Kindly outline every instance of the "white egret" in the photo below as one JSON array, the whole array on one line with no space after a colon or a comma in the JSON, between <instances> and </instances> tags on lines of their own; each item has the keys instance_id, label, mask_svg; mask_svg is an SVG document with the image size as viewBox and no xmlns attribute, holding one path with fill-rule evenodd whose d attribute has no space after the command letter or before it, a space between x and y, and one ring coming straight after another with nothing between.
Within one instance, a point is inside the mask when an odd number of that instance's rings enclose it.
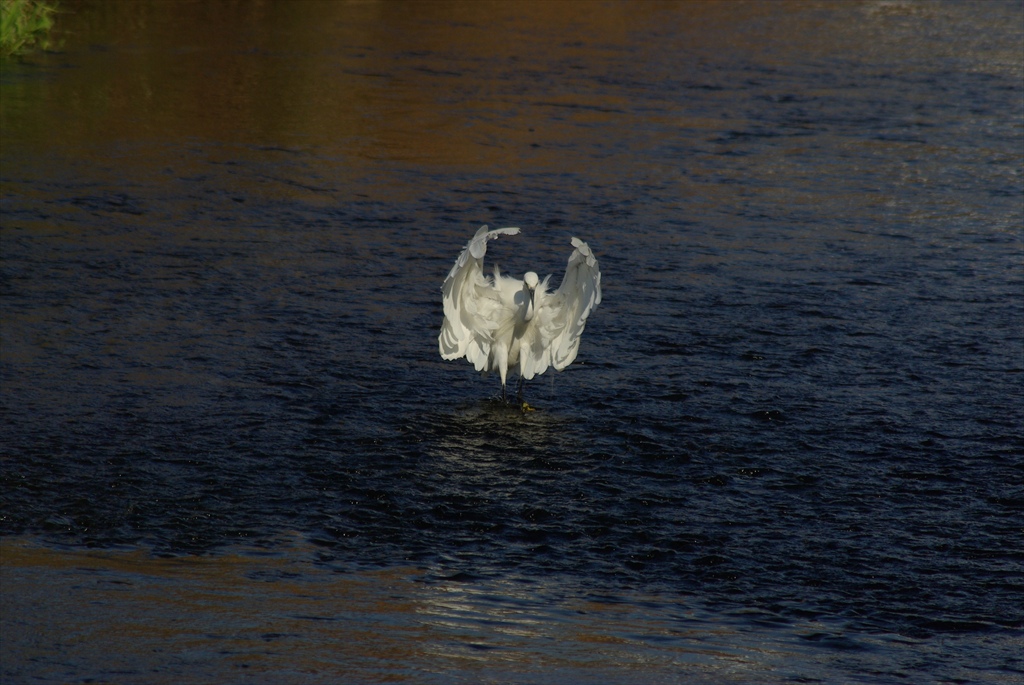
<instances>
[{"instance_id":1,"label":"white egret","mask_svg":"<svg viewBox=\"0 0 1024 685\"><path fill-rule=\"evenodd\" d=\"M439 352L446 361L464 357L480 372L498 371L501 379L503 400L509 368L518 368L519 377L518 398L521 403L523 382L553 367L560 372L575 360L588 315L601 301L601 276L597 261L587 243L575 237L570 241L574 247L559 289L548 292L549 275L542 282L534 271L527 272L522 280L502 275L495 266L493 278L483 274L483 261L488 241L502 235L517 235L520 229L513 227L490 230L484 224L462 251L442 285L444 320L439 337ZM524 401L523 409L531 409Z\"/></svg>"}]
</instances>

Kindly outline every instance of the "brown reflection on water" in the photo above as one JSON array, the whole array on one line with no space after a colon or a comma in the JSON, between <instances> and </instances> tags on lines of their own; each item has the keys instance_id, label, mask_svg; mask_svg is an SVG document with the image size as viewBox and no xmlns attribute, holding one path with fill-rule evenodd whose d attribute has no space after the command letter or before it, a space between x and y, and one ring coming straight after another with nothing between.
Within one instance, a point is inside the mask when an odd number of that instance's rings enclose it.
<instances>
[{"instance_id":1,"label":"brown reflection on water","mask_svg":"<svg viewBox=\"0 0 1024 685\"><path fill-rule=\"evenodd\" d=\"M67 155L93 179L208 182L208 177L224 171L240 196L283 196L335 203L370 192L394 201L422 197L394 176L392 164L461 172L514 185L524 172L572 174L589 183L612 187L641 180L670 190L693 216L730 204L812 207L821 199L815 180L825 175L801 138L789 148L759 155L747 145L744 164L722 166L720 156L733 150L721 132L750 130L768 102L795 95L810 101L833 94L832 80L800 83L799 74L848 59L878 61L880 74L947 55L991 70L1020 70L1016 46L951 44L919 32L919 20L957 11L938 3L864 3L845 13L828 3L780 2L415 2L64 2L56 31L65 48L59 53L33 55L42 76L5 81L0 113L6 156ZM734 82L754 58L758 64L789 70L744 82L750 90L737 98ZM874 190L899 185L894 177L850 199L855 206L893 201ZM219 167L254 159L264 164L258 171ZM679 141L676 152L657 154L665 141ZM855 158L873 155L855 148ZM701 98L685 96L694 87Z\"/></svg>"},{"instance_id":2,"label":"brown reflection on water","mask_svg":"<svg viewBox=\"0 0 1024 685\"><path fill-rule=\"evenodd\" d=\"M307 561L314 551L297 546L286 556L250 552L206 557L155 558L144 552L62 551L35 546L31 541L7 538L2 541L1 652L5 679L41 678L45 681L109 679L141 683L233 681L243 677L262 682L426 682L500 681L541 673L559 683L597 677L609 682L659 682L674 673L714 674L717 681L742 680L742 674L763 670L787 655L778 646L762 647L729 629L695 622L683 606L645 613L637 604L574 600L549 603L537 600L538 587L417 582L422 570L407 568L339 574Z\"/></svg>"},{"instance_id":3,"label":"brown reflection on water","mask_svg":"<svg viewBox=\"0 0 1024 685\"><path fill-rule=\"evenodd\" d=\"M399 570L348 577L311 572L310 565L279 558L227 555L214 558L153 558L143 553L64 553L6 540L3 545L3 660L5 672L54 678L123 675L135 682L173 682L184 674L194 683L196 678L224 682L248 673L272 672L283 678L375 672L387 663L423 662L420 637L422 629L408 621L414 589L408 570Z\"/></svg>"},{"instance_id":4,"label":"brown reflection on water","mask_svg":"<svg viewBox=\"0 0 1024 685\"><path fill-rule=\"evenodd\" d=\"M357 146L366 157L477 163L492 136L492 148L514 149L517 143L557 142L566 138L556 127L530 131L539 108L563 107L563 123L574 130L623 117L629 105L621 91L573 76L600 75L610 83L642 77L647 63L659 63L651 75L679 77L661 88L678 88L680 84L726 86L701 67L702 59L727 54L793 66L840 55L889 50L908 60L937 50L963 58L964 48L900 33L913 27L893 21L894 10L911 3L863 3L855 21L836 26L824 7L802 2L611 2L336 2L332 1L219 3L169 2L91 2L64 1L56 29L64 51L31 57L43 66L74 68L74 78L51 79L47 107L40 111L16 96L28 82L7 83L0 113L5 130L34 128L36 141L92 144L106 140L197 137L221 141L279 140L279 144ZM990 68L1019 68L1013 54L993 48L976 59ZM688 123L685 112L644 112L643 119ZM919 4L905 8L912 15L942 14L944 8ZM484 131L473 123L473 113L504 126ZM445 107L446 100L474 110L453 112ZM642 38L653 30L661 35L656 43ZM661 68L666 63L677 65L675 75ZM551 152L539 144L534 153Z\"/></svg>"},{"instance_id":5,"label":"brown reflection on water","mask_svg":"<svg viewBox=\"0 0 1024 685\"><path fill-rule=\"evenodd\" d=\"M823 51L813 13L798 13L792 4L737 3L421 2L307 2L199 3L167 2L67 2L57 28L65 53L34 57L46 66L74 68L74 78L55 78L48 84L42 109L35 98L19 98L19 90L37 85L18 81L6 86L0 121L21 140L73 148L121 140L204 140L323 148L349 154L362 163L389 160L465 165L567 166L565 141L603 134L599 125L617 121L626 129L646 121L688 125L685 112L646 112L638 120L618 87L600 88L595 75L614 84L650 73L652 80L671 75L685 82L708 77L697 65L723 49L736 54L770 52L779 60L799 60ZM651 30L679 35L676 53L653 52L640 37ZM779 47L801 45L800 57ZM660 87L678 89L679 80Z\"/></svg>"},{"instance_id":6,"label":"brown reflection on water","mask_svg":"<svg viewBox=\"0 0 1024 685\"><path fill-rule=\"evenodd\" d=\"M53 79L46 87L46 106L37 109L38 100L19 97L23 89L36 89L36 82L8 83L0 113L5 130L17 131L17 138L69 149L120 140L193 139L240 143L267 141L294 147L326 146L370 161L384 159L477 164L490 150L515 147L516 138L480 146L496 134L520 136L519 143L529 143L527 121L519 120L500 131L484 131L444 106L446 90L469 102L478 115L517 119L525 102L543 98L555 106L596 104L605 112L615 107L598 93L587 96L564 92L565 83L539 71L570 57L575 66L607 71L621 55L618 48L627 37L625 17L637 10L618 4L582 14L574 3L530 3L526 4L329 2L182 3L178 2L66 2L56 30L64 52L31 58L45 66L74 68L74 78ZM524 70L538 72L532 90L516 103L507 87L511 76ZM545 35L582 35L602 43L538 41L535 31L540 25ZM607 117L596 109L579 113L580 122ZM482 23L493 26L496 32L479 30Z\"/></svg>"}]
</instances>

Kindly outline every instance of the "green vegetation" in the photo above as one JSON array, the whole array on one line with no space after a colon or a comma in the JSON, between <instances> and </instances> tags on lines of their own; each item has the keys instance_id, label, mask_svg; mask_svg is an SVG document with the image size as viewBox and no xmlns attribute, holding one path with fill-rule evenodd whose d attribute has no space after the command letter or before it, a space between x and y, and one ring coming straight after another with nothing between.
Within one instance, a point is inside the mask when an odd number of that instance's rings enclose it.
<instances>
[{"instance_id":1,"label":"green vegetation","mask_svg":"<svg viewBox=\"0 0 1024 685\"><path fill-rule=\"evenodd\" d=\"M35 47L46 49L49 45L49 31L53 24L53 15L56 10L55 3L44 0L0 0L0 56L4 57L24 52Z\"/></svg>"}]
</instances>

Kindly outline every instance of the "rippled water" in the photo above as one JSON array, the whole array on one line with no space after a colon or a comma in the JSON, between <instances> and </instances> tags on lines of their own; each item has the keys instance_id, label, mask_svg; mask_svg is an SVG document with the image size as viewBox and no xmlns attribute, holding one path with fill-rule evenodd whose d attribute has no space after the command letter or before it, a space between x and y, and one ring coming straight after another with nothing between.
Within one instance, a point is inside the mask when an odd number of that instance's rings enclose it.
<instances>
[{"instance_id":1,"label":"rippled water","mask_svg":"<svg viewBox=\"0 0 1024 685\"><path fill-rule=\"evenodd\" d=\"M276 682L1018 682L1024 673L1024 265L1023 261L1024 17L1020 3L305 3L67 3L58 28L64 49L2 66L2 265L2 667L4 682L179 682L185 680ZM601 261L605 300L591 318L575 365L527 384L527 399L541 410L526 415L497 401L498 381L437 356L441 280L479 224L522 226L523 235L494 242L487 256L512 272L562 273L572 234L587 240Z\"/></svg>"}]
</instances>

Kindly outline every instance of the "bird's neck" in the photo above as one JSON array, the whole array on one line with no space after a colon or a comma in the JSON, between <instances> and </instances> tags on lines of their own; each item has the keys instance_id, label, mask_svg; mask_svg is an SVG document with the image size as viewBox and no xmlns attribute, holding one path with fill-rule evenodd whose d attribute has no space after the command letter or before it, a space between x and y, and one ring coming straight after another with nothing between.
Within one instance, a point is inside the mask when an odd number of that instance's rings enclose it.
<instances>
[{"instance_id":1,"label":"bird's neck","mask_svg":"<svg viewBox=\"0 0 1024 685\"><path fill-rule=\"evenodd\" d=\"M524 285L523 291L525 296L526 303L525 306L524 321L531 321L535 312L535 307L534 298L536 292Z\"/></svg>"}]
</instances>

